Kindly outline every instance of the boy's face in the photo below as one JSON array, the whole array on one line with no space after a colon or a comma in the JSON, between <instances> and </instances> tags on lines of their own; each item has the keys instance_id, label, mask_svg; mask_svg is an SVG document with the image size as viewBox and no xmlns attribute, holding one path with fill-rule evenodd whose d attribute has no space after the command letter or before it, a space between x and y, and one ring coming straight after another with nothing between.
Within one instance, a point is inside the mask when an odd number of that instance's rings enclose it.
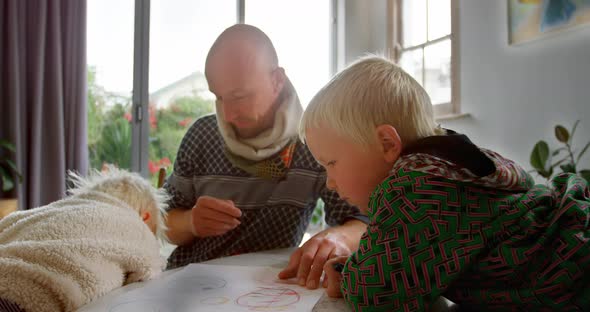
<instances>
[{"instance_id":1,"label":"boy's face","mask_svg":"<svg viewBox=\"0 0 590 312\"><path fill-rule=\"evenodd\" d=\"M384 145L380 142L365 148L349 139L338 134L330 128L326 127L310 128L306 130L306 142L315 159L326 169L327 175L326 183L328 188L337 192L342 199L360 208L363 213L367 213L369 197L378 184L386 178L401 150L401 142L398 151L392 151L390 146Z\"/></svg>"}]
</instances>

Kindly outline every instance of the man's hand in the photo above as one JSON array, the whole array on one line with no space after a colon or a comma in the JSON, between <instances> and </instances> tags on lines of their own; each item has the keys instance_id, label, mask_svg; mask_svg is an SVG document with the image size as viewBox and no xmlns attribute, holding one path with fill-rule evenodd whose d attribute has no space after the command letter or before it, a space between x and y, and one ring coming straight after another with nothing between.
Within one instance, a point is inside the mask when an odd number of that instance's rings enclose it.
<instances>
[{"instance_id":1,"label":"man's hand","mask_svg":"<svg viewBox=\"0 0 590 312\"><path fill-rule=\"evenodd\" d=\"M241 223L238 218L242 215L241 211L236 207L232 201L228 200L222 200L207 196L202 196L197 199L196 203L191 210L191 232L196 237L205 237L222 235L229 231L234 229Z\"/></svg>"},{"instance_id":2,"label":"man's hand","mask_svg":"<svg viewBox=\"0 0 590 312\"><path fill-rule=\"evenodd\" d=\"M347 257L358 248L360 238L366 229L366 225L362 222L357 220L351 220L341 226L330 228L319 233L314 236L301 247L296 250L290 257L289 263L285 269L279 273L279 278L286 279L296 277L300 286L305 286L309 289L315 289L319 286L319 282L322 275L324 266L327 260L336 257ZM324 279L324 288L328 285L327 279Z\"/></svg>"},{"instance_id":3,"label":"man's hand","mask_svg":"<svg viewBox=\"0 0 590 312\"><path fill-rule=\"evenodd\" d=\"M169 211L167 218L167 223L168 229L167 234L168 238L172 243L180 246L187 245L193 242L196 237L203 237L221 235L237 227L241 223L238 219L241 215L241 211L229 200L222 200L207 196L202 196L197 199L195 204L191 209L183 208L176 208Z\"/></svg>"},{"instance_id":4,"label":"man's hand","mask_svg":"<svg viewBox=\"0 0 590 312\"><path fill-rule=\"evenodd\" d=\"M325 275L324 280L324 287L327 287L326 292L329 297L336 298L342 297L341 289L340 287L342 276L341 272L339 272L334 269L334 265L339 263L344 265L348 257L336 257L328 260L324 266Z\"/></svg>"}]
</instances>

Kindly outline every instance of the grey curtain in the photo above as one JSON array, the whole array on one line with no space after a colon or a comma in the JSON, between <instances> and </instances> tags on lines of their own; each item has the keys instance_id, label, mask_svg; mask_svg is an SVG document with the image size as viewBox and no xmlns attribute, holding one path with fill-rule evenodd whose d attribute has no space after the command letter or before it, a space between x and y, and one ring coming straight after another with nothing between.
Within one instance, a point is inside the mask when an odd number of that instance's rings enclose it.
<instances>
[{"instance_id":1,"label":"grey curtain","mask_svg":"<svg viewBox=\"0 0 590 312\"><path fill-rule=\"evenodd\" d=\"M20 209L34 208L59 199L65 194L67 169L86 173L88 168L86 100L86 0L0 0L0 138L10 139L16 146L16 162L25 179L17 191Z\"/></svg>"}]
</instances>

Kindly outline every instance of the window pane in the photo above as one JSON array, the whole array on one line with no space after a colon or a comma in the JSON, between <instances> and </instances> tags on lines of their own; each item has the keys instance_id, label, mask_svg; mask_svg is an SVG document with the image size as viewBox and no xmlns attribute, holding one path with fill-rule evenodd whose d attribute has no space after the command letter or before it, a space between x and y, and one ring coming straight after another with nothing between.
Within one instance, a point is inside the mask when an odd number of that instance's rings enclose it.
<instances>
[{"instance_id":1,"label":"window pane","mask_svg":"<svg viewBox=\"0 0 590 312\"><path fill-rule=\"evenodd\" d=\"M106 0L89 0L87 7L87 39L88 91L88 143L90 163L91 168L100 169L107 164L113 164L121 168L130 168L131 156L131 116L130 112L133 83L134 1Z\"/></svg>"},{"instance_id":2,"label":"window pane","mask_svg":"<svg viewBox=\"0 0 590 312\"><path fill-rule=\"evenodd\" d=\"M426 24L426 0L405 0L402 7L403 35L403 46L408 47L418 45L426 42Z\"/></svg>"},{"instance_id":3,"label":"window pane","mask_svg":"<svg viewBox=\"0 0 590 312\"><path fill-rule=\"evenodd\" d=\"M152 178L155 182L159 168L164 166L170 173L181 140L193 121L205 114L214 112L214 96L210 93L203 73L206 56L213 42L222 31L236 22L236 0L176 0L172 2L163 0L152 0L150 22L149 111L150 133L148 169Z\"/></svg>"},{"instance_id":4,"label":"window pane","mask_svg":"<svg viewBox=\"0 0 590 312\"><path fill-rule=\"evenodd\" d=\"M423 49L415 49L415 50L405 51L402 54L399 65L423 86Z\"/></svg>"},{"instance_id":5,"label":"window pane","mask_svg":"<svg viewBox=\"0 0 590 312\"><path fill-rule=\"evenodd\" d=\"M430 96L433 104L439 104L451 102L451 41L447 39L438 43L427 46L424 50L425 56L425 83L424 87Z\"/></svg>"},{"instance_id":6,"label":"window pane","mask_svg":"<svg viewBox=\"0 0 590 312\"><path fill-rule=\"evenodd\" d=\"M441 37L448 35L451 31L451 7L450 0L428 0L428 40L434 40Z\"/></svg>"},{"instance_id":7,"label":"window pane","mask_svg":"<svg viewBox=\"0 0 590 312\"><path fill-rule=\"evenodd\" d=\"M330 48L330 0L310 0L288 1L264 0L246 0L245 22L258 27L268 35L273 42L277 51L280 66L284 67L287 75L291 80L297 91L303 107L306 107L313 96L330 79L330 65L331 61Z\"/></svg>"}]
</instances>

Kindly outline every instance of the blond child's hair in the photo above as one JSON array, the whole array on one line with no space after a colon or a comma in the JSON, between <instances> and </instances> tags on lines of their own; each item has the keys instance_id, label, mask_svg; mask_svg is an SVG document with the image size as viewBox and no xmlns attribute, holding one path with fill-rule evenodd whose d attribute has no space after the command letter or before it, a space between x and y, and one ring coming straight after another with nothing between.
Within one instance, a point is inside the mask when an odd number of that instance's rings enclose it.
<instances>
[{"instance_id":1,"label":"blond child's hair","mask_svg":"<svg viewBox=\"0 0 590 312\"><path fill-rule=\"evenodd\" d=\"M304 113L300 124L299 135L304 142L306 129L324 126L332 128L338 134L349 138L360 145L366 147L376 142L375 129L378 125L388 124L395 127L404 145L410 144L418 139L430 136L443 134L443 130L434 121L432 106L429 96L416 80L391 61L379 56L369 55L358 60L334 76L313 98Z\"/></svg>"},{"instance_id":2,"label":"blond child's hair","mask_svg":"<svg viewBox=\"0 0 590 312\"><path fill-rule=\"evenodd\" d=\"M69 179L74 187L69 190L70 195L84 194L90 192L100 192L111 196L125 203L140 214L145 212L149 212L151 216L149 223L150 226L155 226L155 236L162 241L168 241L166 235L167 228L166 223L166 214L167 203L170 197L164 189L157 189L153 186L145 179L137 173L131 172L117 168L113 166L108 166L103 172L96 170L91 170L88 175L84 177L72 171L69 172Z\"/></svg>"}]
</instances>

